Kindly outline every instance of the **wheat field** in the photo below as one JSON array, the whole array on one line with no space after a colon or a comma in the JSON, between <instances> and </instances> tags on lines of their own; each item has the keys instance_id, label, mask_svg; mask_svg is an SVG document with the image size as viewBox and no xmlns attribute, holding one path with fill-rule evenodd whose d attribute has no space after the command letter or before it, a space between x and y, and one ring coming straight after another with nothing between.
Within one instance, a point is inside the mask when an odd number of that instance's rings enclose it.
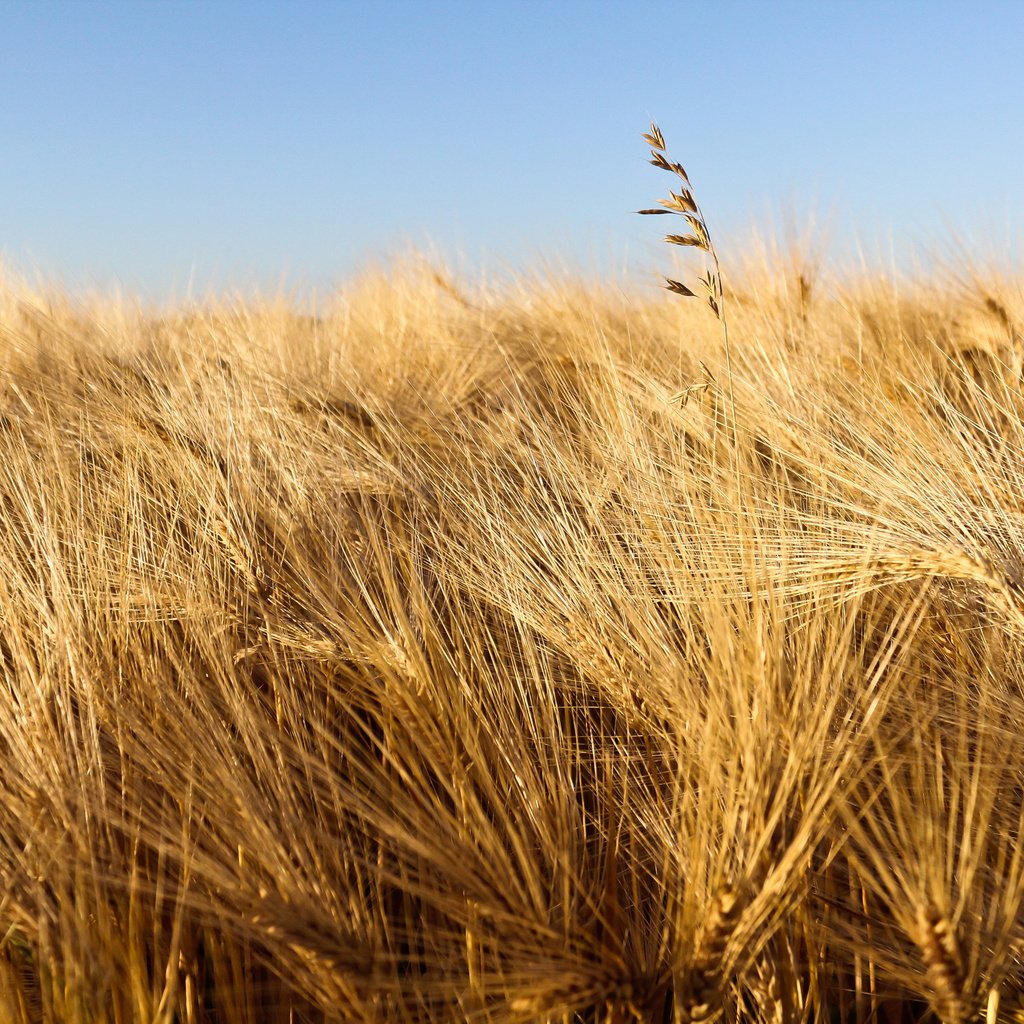
<instances>
[{"instance_id":1,"label":"wheat field","mask_svg":"<svg viewBox=\"0 0 1024 1024\"><path fill-rule=\"evenodd\" d=\"M726 280L730 361L713 311L671 296L549 278L488 289L463 283L422 259L353 281L316 317L277 301L226 302L155 316L128 301L88 303L10 282L0 292L0 1019L5 1022L441 1022L651 1024L1024 1020L1024 344L1021 282L999 276L835 279L793 259Z\"/></svg>"}]
</instances>

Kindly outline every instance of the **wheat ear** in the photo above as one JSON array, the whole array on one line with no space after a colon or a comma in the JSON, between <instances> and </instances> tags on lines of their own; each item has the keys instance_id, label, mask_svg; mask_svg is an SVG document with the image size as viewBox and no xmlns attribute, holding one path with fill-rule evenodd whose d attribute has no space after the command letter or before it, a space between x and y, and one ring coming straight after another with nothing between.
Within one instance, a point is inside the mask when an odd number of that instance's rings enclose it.
<instances>
[{"instance_id":1,"label":"wheat ear","mask_svg":"<svg viewBox=\"0 0 1024 1024\"><path fill-rule=\"evenodd\" d=\"M927 969L928 980L933 991L933 1008L944 1024L958 1024L964 1017L963 995L964 977L962 958L954 926L934 904L929 904L919 910L917 942Z\"/></svg>"},{"instance_id":2,"label":"wheat ear","mask_svg":"<svg viewBox=\"0 0 1024 1024\"><path fill-rule=\"evenodd\" d=\"M689 1024L702 1024L715 1016L721 1007L725 984L724 968L727 960L728 947L744 905L739 893L727 885L716 896L712 902L705 925L701 932L690 969L688 999L681 1018Z\"/></svg>"}]
</instances>

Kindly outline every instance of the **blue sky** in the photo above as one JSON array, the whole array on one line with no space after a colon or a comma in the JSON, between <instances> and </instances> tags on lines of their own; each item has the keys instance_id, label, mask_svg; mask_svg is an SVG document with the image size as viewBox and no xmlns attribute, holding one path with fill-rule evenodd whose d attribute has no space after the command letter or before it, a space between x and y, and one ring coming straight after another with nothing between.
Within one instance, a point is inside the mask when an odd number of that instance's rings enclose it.
<instances>
[{"instance_id":1,"label":"blue sky","mask_svg":"<svg viewBox=\"0 0 1024 1024\"><path fill-rule=\"evenodd\" d=\"M433 249L459 269L529 267L541 260L604 274L657 269L663 220L630 215L660 195L668 180L647 164L639 132L656 117L675 157L686 164L714 234L727 254L738 252L752 227L818 215L841 253L855 243L905 259L918 246L942 251L952 228L996 254L1011 254L1024 228L1024 3L880 2L614 2L563 0L367 0L363 2L0 2L0 253L18 272L35 268L77 290L118 286L158 298L218 288L333 287L363 265L414 246Z\"/></svg>"}]
</instances>

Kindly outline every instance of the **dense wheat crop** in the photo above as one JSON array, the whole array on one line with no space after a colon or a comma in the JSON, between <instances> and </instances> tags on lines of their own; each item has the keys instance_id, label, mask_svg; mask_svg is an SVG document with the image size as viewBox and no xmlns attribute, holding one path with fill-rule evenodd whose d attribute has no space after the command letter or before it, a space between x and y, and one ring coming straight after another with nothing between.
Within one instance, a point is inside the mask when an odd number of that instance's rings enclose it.
<instances>
[{"instance_id":1,"label":"dense wheat crop","mask_svg":"<svg viewBox=\"0 0 1024 1024\"><path fill-rule=\"evenodd\" d=\"M153 318L125 303L87 306L9 285L0 307L0 1021L98 1022L768 1022L1021 1020L1024 955L1024 413L1020 289L1012 282L837 283L783 266L728 287L732 397L717 322L705 307L564 281L469 291L423 264L359 280L318 318L257 301Z\"/></svg>"}]
</instances>

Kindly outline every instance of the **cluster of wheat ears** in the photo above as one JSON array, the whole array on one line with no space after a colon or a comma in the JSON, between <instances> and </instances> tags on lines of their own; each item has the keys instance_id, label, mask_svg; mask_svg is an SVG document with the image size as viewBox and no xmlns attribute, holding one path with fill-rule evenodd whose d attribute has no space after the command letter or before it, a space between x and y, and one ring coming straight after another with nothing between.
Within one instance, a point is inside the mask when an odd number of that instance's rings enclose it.
<instances>
[{"instance_id":1,"label":"cluster of wheat ears","mask_svg":"<svg viewBox=\"0 0 1024 1024\"><path fill-rule=\"evenodd\" d=\"M693 189L652 127L653 160L683 183L664 203L690 226L668 240L704 252L707 306L560 281L468 290L424 262L358 280L315 318L275 302L239 302L154 317L126 302L89 305L10 284L0 302L0 1021L87 1024L316 1021L645 1024L1024 1021L1024 409L1020 286L990 274L899 283L880 277L835 281L806 261L776 257L724 279Z\"/></svg>"}]
</instances>

